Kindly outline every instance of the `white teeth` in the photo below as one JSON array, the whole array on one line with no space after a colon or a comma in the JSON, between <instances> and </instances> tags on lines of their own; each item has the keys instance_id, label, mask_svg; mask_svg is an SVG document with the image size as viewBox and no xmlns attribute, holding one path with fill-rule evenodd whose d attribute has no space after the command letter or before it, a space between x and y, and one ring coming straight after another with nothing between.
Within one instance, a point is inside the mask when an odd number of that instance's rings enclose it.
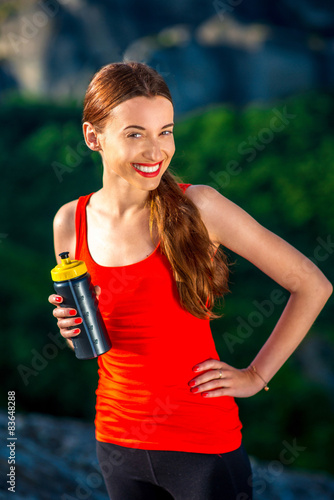
<instances>
[{"instance_id":1,"label":"white teeth","mask_svg":"<svg viewBox=\"0 0 334 500\"><path fill-rule=\"evenodd\" d=\"M159 169L160 165L160 163L154 167L142 166L138 164L133 164L135 168L143 172L147 173L151 173L155 172Z\"/></svg>"}]
</instances>

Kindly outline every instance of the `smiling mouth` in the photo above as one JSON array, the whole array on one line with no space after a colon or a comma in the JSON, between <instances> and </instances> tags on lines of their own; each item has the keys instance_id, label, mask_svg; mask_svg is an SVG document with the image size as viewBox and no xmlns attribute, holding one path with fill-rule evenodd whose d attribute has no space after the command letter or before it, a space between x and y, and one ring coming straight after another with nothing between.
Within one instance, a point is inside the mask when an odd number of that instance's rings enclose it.
<instances>
[{"instance_id":1,"label":"smiling mouth","mask_svg":"<svg viewBox=\"0 0 334 500\"><path fill-rule=\"evenodd\" d=\"M162 163L162 161L157 163L152 165L153 164L132 163L133 167L142 172L147 173L154 173L158 171Z\"/></svg>"}]
</instances>

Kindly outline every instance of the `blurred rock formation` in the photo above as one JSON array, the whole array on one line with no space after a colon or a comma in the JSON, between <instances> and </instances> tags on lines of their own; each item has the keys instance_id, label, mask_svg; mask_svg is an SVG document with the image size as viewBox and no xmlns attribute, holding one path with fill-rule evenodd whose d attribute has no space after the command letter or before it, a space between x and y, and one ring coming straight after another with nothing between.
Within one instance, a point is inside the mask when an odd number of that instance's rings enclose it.
<instances>
[{"instance_id":1,"label":"blurred rock formation","mask_svg":"<svg viewBox=\"0 0 334 500\"><path fill-rule=\"evenodd\" d=\"M68 98L81 99L93 73L102 66L111 62L132 59L147 62L163 74L172 90L177 114L218 102L231 102L240 106L253 101L266 101L313 88L327 88L334 85L334 3L312 0L302 0L293 3L283 0L268 4L267 0L254 0L235 2L224 0L209 2L198 0L171 1L157 5L153 0L118 2L114 0L4 0L0 7L0 97L7 89L17 89L24 93L54 98Z\"/></svg>"},{"instance_id":2,"label":"blurred rock formation","mask_svg":"<svg viewBox=\"0 0 334 500\"><path fill-rule=\"evenodd\" d=\"M59 418L41 414L17 414L16 423L16 481L15 500L72 500L77 499L108 500L108 498L95 454L94 425L74 419ZM253 470L254 500L329 500L334 498L334 479L326 474L295 470L276 458L269 462L259 461L250 456ZM10 498L5 476L8 470L8 448L3 445L0 449L0 465L2 473L0 481L0 499ZM7 413L0 411L0 442L5 443L8 437L7 424ZM293 455L292 447L284 457Z\"/></svg>"}]
</instances>

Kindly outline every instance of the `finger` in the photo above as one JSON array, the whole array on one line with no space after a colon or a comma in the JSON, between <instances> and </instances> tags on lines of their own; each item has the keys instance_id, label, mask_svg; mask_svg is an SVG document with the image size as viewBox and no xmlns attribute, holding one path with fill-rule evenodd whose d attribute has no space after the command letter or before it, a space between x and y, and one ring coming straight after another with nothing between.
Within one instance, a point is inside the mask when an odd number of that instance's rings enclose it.
<instances>
[{"instance_id":1,"label":"finger","mask_svg":"<svg viewBox=\"0 0 334 500\"><path fill-rule=\"evenodd\" d=\"M210 382L210 380L221 380L226 378L229 377L229 373L225 371L219 369L217 370L210 370L197 377L196 377L191 380L189 380L188 385L191 387L196 387L206 382Z\"/></svg>"},{"instance_id":2,"label":"finger","mask_svg":"<svg viewBox=\"0 0 334 500\"><path fill-rule=\"evenodd\" d=\"M82 324L82 318L76 317L77 318L72 318L58 319L58 320L57 324L59 329L64 329L75 328L80 327L78 326Z\"/></svg>"},{"instance_id":3,"label":"finger","mask_svg":"<svg viewBox=\"0 0 334 500\"><path fill-rule=\"evenodd\" d=\"M199 363L193 367L193 371L198 372L212 369L216 369L225 368L229 366L225 363L219 360L213 359L212 358Z\"/></svg>"},{"instance_id":4,"label":"finger","mask_svg":"<svg viewBox=\"0 0 334 500\"><path fill-rule=\"evenodd\" d=\"M99 297L99 296L101 293L101 287L97 285L95 287L95 292L97 297Z\"/></svg>"},{"instance_id":5,"label":"finger","mask_svg":"<svg viewBox=\"0 0 334 500\"><path fill-rule=\"evenodd\" d=\"M214 390L206 391L205 391L200 394L202 398L212 398L226 396L233 396L231 388L222 388Z\"/></svg>"},{"instance_id":6,"label":"finger","mask_svg":"<svg viewBox=\"0 0 334 500\"><path fill-rule=\"evenodd\" d=\"M211 380L200 384L193 387L189 390L193 393L198 393L212 390L214 389L225 388L230 386L230 380L228 379L223 379L225 380L219 379L213 379Z\"/></svg>"},{"instance_id":7,"label":"finger","mask_svg":"<svg viewBox=\"0 0 334 500\"><path fill-rule=\"evenodd\" d=\"M194 387L209 381L214 380L219 380L226 379L231 377L231 372L232 371L220 368L216 368L218 369L209 370L202 374L189 381L188 384L189 386Z\"/></svg>"},{"instance_id":8,"label":"finger","mask_svg":"<svg viewBox=\"0 0 334 500\"><path fill-rule=\"evenodd\" d=\"M53 316L57 318L65 318L72 317L76 316L77 312L75 309L71 308L64 308L58 307L53 310Z\"/></svg>"},{"instance_id":9,"label":"finger","mask_svg":"<svg viewBox=\"0 0 334 500\"><path fill-rule=\"evenodd\" d=\"M57 306L63 302L63 298L61 296L54 294L53 294L48 297L48 301L52 304Z\"/></svg>"},{"instance_id":10,"label":"finger","mask_svg":"<svg viewBox=\"0 0 334 500\"><path fill-rule=\"evenodd\" d=\"M61 328L60 330L60 334L66 339L70 340L73 336L73 338L77 336L81 333L81 329L80 328L76 328L72 329Z\"/></svg>"}]
</instances>

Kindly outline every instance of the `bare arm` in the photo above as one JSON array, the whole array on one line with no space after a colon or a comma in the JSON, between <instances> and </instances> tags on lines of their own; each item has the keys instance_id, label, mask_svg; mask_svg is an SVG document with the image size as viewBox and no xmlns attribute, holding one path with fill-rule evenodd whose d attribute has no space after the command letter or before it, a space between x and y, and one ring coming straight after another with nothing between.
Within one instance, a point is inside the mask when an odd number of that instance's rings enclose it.
<instances>
[{"instance_id":1,"label":"bare arm","mask_svg":"<svg viewBox=\"0 0 334 500\"><path fill-rule=\"evenodd\" d=\"M333 289L331 284L315 264L288 243L256 222L250 215L209 186L200 185L188 187L187 194L199 208L206 227L215 240L251 262L275 281L290 292L290 297L273 331L251 364L255 365L258 372L266 382L270 380L298 346L309 330L331 294ZM209 382L209 373L204 374L196 378L202 383L207 382L202 390L207 390L210 383L217 387L224 387L215 391L217 396L230 395L242 397L251 395L259 391L264 385L260 378L249 369L237 370L220 361L211 360L199 363L201 370L215 370L214 376L217 377L217 369L223 369L225 380L216 380Z\"/></svg>"},{"instance_id":2,"label":"bare arm","mask_svg":"<svg viewBox=\"0 0 334 500\"><path fill-rule=\"evenodd\" d=\"M75 231L75 212L78 199L61 207L58 211L54 218L53 224L54 246L57 261L59 264L60 260L59 253L63 251L68 251L70 259L74 259L75 257L76 236Z\"/></svg>"},{"instance_id":3,"label":"bare arm","mask_svg":"<svg viewBox=\"0 0 334 500\"><path fill-rule=\"evenodd\" d=\"M75 226L75 213L77 202L76 200L61 207L55 216L53 225L54 237L54 244L56 259L59 264L61 260L58 254L64 251L68 251L71 259L75 259L75 247L76 243ZM52 304L57 307L53 311L53 315L57 318L57 322L61 335L66 339L69 346L73 349L73 344L70 338L79 334L80 330L73 317L76 312L73 308L71 313L71 309L59 307L63 298L55 294L51 294L48 300ZM76 330L67 330L71 327L76 327Z\"/></svg>"}]
</instances>

